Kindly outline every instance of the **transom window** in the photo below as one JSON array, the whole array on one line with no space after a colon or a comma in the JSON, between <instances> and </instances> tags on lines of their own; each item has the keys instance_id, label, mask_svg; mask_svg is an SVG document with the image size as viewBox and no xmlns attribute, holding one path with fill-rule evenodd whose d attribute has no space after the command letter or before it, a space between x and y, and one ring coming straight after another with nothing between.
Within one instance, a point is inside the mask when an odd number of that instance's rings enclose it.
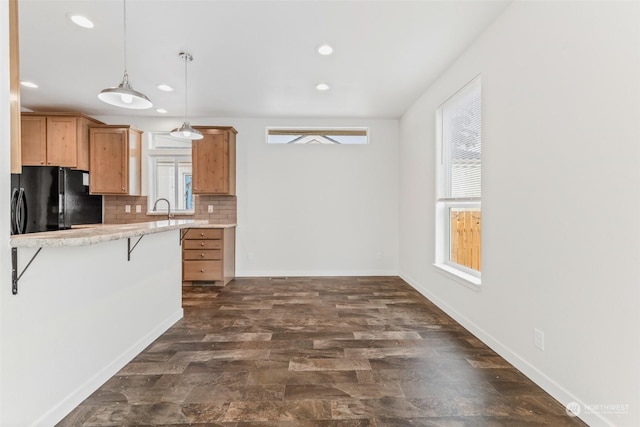
<instances>
[{"instance_id":1,"label":"transom window","mask_svg":"<svg viewBox=\"0 0 640 427\"><path fill-rule=\"evenodd\" d=\"M192 160L191 141L171 137L168 133L152 133L149 148L149 187L148 210L152 211L155 201L160 198L166 198L171 203L171 212L182 213L192 213L194 209L194 198L192 188ZM158 203L157 212L167 212L166 203Z\"/></svg>"},{"instance_id":2,"label":"transom window","mask_svg":"<svg viewBox=\"0 0 640 427\"><path fill-rule=\"evenodd\" d=\"M479 76L457 92L441 105L437 112L439 132L438 143L438 181L436 209L437 227L438 235L436 251L436 264L442 264L480 279L481 265L481 226L482 222L481 207L481 152L482 148L481 115L481 82Z\"/></svg>"},{"instance_id":3,"label":"transom window","mask_svg":"<svg viewBox=\"0 0 640 427\"><path fill-rule=\"evenodd\" d=\"M334 145L357 144L368 144L368 128L316 128L312 129L306 128L279 128L271 127L267 129L267 143L272 144L292 144L296 145L305 144L321 144Z\"/></svg>"}]
</instances>

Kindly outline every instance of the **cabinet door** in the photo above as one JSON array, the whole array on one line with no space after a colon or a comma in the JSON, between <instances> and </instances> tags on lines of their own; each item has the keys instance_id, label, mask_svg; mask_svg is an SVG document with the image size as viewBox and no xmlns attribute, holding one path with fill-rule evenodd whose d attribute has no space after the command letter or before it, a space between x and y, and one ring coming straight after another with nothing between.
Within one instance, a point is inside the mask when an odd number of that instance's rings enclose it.
<instances>
[{"instance_id":1,"label":"cabinet door","mask_svg":"<svg viewBox=\"0 0 640 427\"><path fill-rule=\"evenodd\" d=\"M193 186L193 190L194 194L229 194L229 155L228 132L220 132L218 133L204 133L204 139L192 141Z\"/></svg>"},{"instance_id":2,"label":"cabinet door","mask_svg":"<svg viewBox=\"0 0 640 427\"><path fill-rule=\"evenodd\" d=\"M121 128L113 129L96 127L90 129L90 194L127 194L128 174L127 161L128 163L127 129Z\"/></svg>"},{"instance_id":3,"label":"cabinet door","mask_svg":"<svg viewBox=\"0 0 640 427\"><path fill-rule=\"evenodd\" d=\"M46 159L46 117L42 116L22 116L21 121L21 152L22 164L25 166L41 166L45 165Z\"/></svg>"},{"instance_id":4,"label":"cabinet door","mask_svg":"<svg viewBox=\"0 0 640 427\"><path fill-rule=\"evenodd\" d=\"M77 119L74 117L47 117L47 165L52 165L64 167L75 167L77 164L77 142L76 123Z\"/></svg>"},{"instance_id":5,"label":"cabinet door","mask_svg":"<svg viewBox=\"0 0 640 427\"><path fill-rule=\"evenodd\" d=\"M84 171L89 171L89 125L95 123L84 117L77 117L77 124L76 136L77 140L77 164L75 168Z\"/></svg>"},{"instance_id":6,"label":"cabinet door","mask_svg":"<svg viewBox=\"0 0 640 427\"><path fill-rule=\"evenodd\" d=\"M222 262L219 260L210 260L206 261L183 261L183 281L218 281L223 280L223 273Z\"/></svg>"}]
</instances>

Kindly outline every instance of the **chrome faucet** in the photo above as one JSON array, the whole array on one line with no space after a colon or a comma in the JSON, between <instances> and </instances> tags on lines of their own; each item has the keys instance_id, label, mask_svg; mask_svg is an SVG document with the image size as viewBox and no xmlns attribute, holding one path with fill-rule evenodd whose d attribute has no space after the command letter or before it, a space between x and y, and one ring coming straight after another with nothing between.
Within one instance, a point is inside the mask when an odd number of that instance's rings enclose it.
<instances>
[{"instance_id":1,"label":"chrome faucet","mask_svg":"<svg viewBox=\"0 0 640 427\"><path fill-rule=\"evenodd\" d=\"M171 209L169 200L165 198L158 198L155 202L153 207L153 211L157 211L157 205L159 201L164 201L166 202L168 207L167 220L169 221L172 216L171 215Z\"/></svg>"}]
</instances>

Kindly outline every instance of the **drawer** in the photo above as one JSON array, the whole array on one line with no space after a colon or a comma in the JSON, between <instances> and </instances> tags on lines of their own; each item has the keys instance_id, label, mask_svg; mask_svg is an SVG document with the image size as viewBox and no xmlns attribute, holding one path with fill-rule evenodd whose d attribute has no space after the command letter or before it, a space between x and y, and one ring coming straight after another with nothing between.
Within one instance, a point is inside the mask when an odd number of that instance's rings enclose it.
<instances>
[{"instance_id":1,"label":"drawer","mask_svg":"<svg viewBox=\"0 0 640 427\"><path fill-rule=\"evenodd\" d=\"M222 249L223 245L222 240L183 240L183 248L186 250L209 249Z\"/></svg>"},{"instance_id":2,"label":"drawer","mask_svg":"<svg viewBox=\"0 0 640 427\"><path fill-rule=\"evenodd\" d=\"M204 228L192 228L187 231L185 235L184 239L222 239L223 235L223 229Z\"/></svg>"},{"instance_id":3,"label":"drawer","mask_svg":"<svg viewBox=\"0 0 640 427\"><path fill-rule=\"evenodd\" d=\"M183 281L206 281L223 280L222 265L222 261L218 260L213 261L183 261Z\"/></svg>"},{"instance_id":4,"label":"drawer","mask_svg":"<svg viewBox=\"0 0 640 427\"><path fill-rule=\"evenodd\" d=\"M185 249L183 252L183 260L222 260L222 249L198 250L189 250Z\"/></svg>"}]
</instances>

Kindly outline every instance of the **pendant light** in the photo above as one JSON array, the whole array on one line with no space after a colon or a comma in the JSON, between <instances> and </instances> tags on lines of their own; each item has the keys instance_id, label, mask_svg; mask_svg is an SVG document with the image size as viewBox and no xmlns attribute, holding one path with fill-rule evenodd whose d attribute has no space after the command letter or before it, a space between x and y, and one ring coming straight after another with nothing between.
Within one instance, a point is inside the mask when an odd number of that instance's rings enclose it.
<instances>
[{"instance_id":1,"label":"pendant light","mask_svg":"<svg viewBox=\"0 0 640 427\"><path fill-rule=\"evenodd\" d=\"M123 0L124 32L124 73L122 81L117 87L106 88L99 93L98 98L104 102L114 106L131 109L147 109L152 107L152 102L144 94L133 89L129 82L127 70L126 51L127 46L126 39L126 0Z\"/></svg>"},{"instance_id":2,"label":"pendant light","mask_svg":"<svg viewBox=\"0 0 640 427\"><path fill-rule=\"evenodd\" d=\"M187 74L187 64L193 60L193 58L191 54L184 52L180 52L179 57L184 61L185 65L185 115L183 124L178 128L173 129L170 133L170 135L177 138L193 140L198 140L203 138L202 134L199 130L195 129L189 124L187 111L188 101L187 103L188 98L187 95L188 91Z\"/></svg>"}]
</instances>

